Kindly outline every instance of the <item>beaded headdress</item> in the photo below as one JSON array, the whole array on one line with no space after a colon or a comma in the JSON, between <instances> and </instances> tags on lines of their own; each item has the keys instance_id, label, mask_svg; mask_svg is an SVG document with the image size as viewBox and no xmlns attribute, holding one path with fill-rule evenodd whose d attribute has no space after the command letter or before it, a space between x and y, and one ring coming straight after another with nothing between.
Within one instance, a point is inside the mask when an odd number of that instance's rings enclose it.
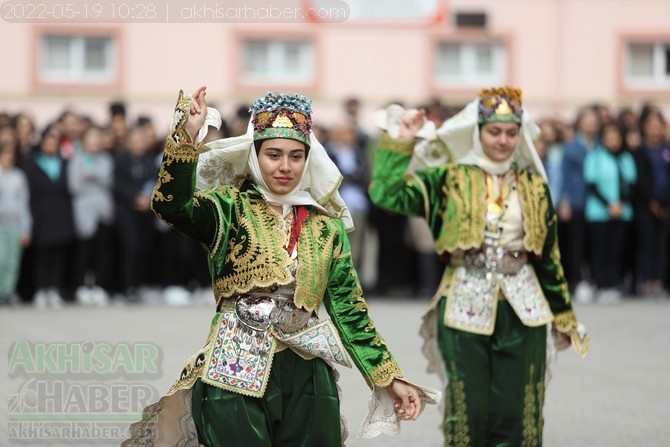
<instances>
[{"instance_id":1,"label":"beaded headdress","mask_svg":"<svg viewBox=\"0 0 670 447\"><path fill-rule=\"evenodd\" d=\"M478 123L483 124L495 122L508 122L521 124L522 120L522 113L521 90L508 87L484 89L479 93Z\"/></svg>"},{"instance_id":2,"label":"beaded headdress","mask_svg":"<svg viewBox=\"0 0 670 447\"><path fill-rule=\"evenodd\" d=\"M277 92L273 93L268 92L265 97L256 99L249 110L253 115L252 122L254 130L253 135L253 141L275 138L286 138L299 141L310 146L310 133L312 122L312 103L308 98L295 94L288 95Z\"/></svg>"}]
</instances>

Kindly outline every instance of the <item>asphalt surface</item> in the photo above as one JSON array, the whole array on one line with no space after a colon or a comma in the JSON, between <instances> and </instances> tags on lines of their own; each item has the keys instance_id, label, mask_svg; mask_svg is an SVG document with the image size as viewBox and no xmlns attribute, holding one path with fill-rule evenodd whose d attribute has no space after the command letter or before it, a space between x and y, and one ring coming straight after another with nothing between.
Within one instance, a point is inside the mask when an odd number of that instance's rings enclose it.
<instances>
[{"instance_id":1,"label":"asphalt surface","mask_svg":"<svg viewBox=\"0 0 670 447\"><path fill-rule=\"evenodd\" d=\"M187 358L200 348L205 340L212 312L208 306L172 307L161 305L128 305L97 308L70 306L60 309L38 311L28 307L0 307L0 367L3 372L0 393L8 399L8 406L0 405L0 445L119 445L102 439L93 442L76 440L58 442L33 427L47 427L48 422L23 421L23 427L16 424L16 412L53 413L61 412L98 413L112 410L104 408L105 397L94 399L77 385L83 383L110 391L115 383L139 384L160 394L168 389ZM592 337L590 352L584 359L571 351L563 351L552 368L553 376L546 393L544 447L617 447L670 447L670 301L654 302L628 298L620 305L606 306L594 304L576 306L577 315ZM407 376L416 383L439 388L438 378L425 374L425 362L420 353L419 323L427 304L426 300L377 297L369 300L371 315ZM358 371L341 368L342 412L349 424L350 435L346 445L350 447L439 446L443 442L439 426L441 418L437 407L428 407L418 421L404 423L398 437L381 436L370 440L356 439L356 432L367 407L368 390ZM116 356L98 369L84 366L84 357L53 361L40 364L39 357L58 356L57 346L87 350L92 344L111 346ZM36 379L28 388L41 381L48 384L36 396L46 395L50 403L43 407L21 391L31 379ZM124 358L122 347L145 346L144 358ZM117 414L134 410L122 393L107 402L121 401ZM134 360L135 375L125 376L113 367ZM17 408L15 394L21 395L27 406ZM66 392L56 386L55 382L64 383ZM158 367L155 371L140 365ZM32 423L33 433L25 427ZM127 421L116 424L126 427Z\"/></svg>"}]
</instances>

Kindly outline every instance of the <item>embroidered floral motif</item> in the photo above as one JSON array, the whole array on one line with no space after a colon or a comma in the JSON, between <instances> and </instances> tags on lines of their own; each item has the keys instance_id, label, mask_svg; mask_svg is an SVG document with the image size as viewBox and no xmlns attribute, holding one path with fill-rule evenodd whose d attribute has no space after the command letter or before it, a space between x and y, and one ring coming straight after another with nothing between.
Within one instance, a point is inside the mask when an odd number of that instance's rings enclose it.
<instances>
[{"instance_id":1,"label":"embroidered floral motif","mask_svg":"<svg viewBox=\"0 0 670 447\"><path fill-rule=\"evenodd\" d=\"M490 274L481 273L463 266L456 268L452 281L450 291L446 293L447 301L444 318L445 325L473 333L488 335L492 334L494 329L499 289L503 292L505 297L524 324L530 326L539 326L550 322L553 316L531 266L526 263L516 275Z\"/></svg>"},{"instance_id":2,"label":"embroidered floral motif","mask_svg":"<svg viewBox=\"0 0 670 447\"><path fill-rule=\"evenodd\" d=\"M239 321L234 311L226 311L221 313L217 331L213 343L213 348L207 360L206 370L202 378L203 382L234 392L255 397L263 397L271 367L272 359L275 349L275 337L270 331L260 332L251 330Z\"/></svg>"},{"instance_id":3,"label":"embroidered floral motif","mask_svg":"<svg viewBox=\"0 0 670 447\"><path fill-rule=\"evenodd\" d=\"M320 323L290 337L283 337L278 334L277 339L293 348L298 350L303 353L308 353L311 358L315 356L350 368L352 364L330 320L325 320Z\"/></svg>"}]
</instances>

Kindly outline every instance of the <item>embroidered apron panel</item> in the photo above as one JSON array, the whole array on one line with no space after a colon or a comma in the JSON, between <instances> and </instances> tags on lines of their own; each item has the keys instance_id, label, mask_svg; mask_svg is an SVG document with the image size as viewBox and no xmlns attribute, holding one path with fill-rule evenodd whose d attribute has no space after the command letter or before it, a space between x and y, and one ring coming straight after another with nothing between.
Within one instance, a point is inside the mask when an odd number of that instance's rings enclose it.
<instances>
[{"instance_id":1,"label":"embroidered apron panel","mask_svg":"<svg viewBox=\"0 0 670 447\"><path fill-rule=\"evenodd\" d=\"M456 268L453 277L451 287L447 295L447 303L444 318L444 324L450 327L474 333L489 335L493 333L497 304L497 285L495 279L487 280L486 274L461 266Z\"/></svg>"},{"instance_id":2,"label":"embroidered apron panel","mask_svg":"<svg viewBox=\"0 0 670 447\"><path fill-rule=\"evenodd\" d=\"M516 313L524 324L532 327L539 326L552 322L553 316L548 303L542 291L538 280L533 269L526 263L516 275L503 275L501 282L501 287L508 301Z\"/></svg>"},{"instance_id":3,"label":"embroidered apron panel","mask_svg":"<svg viewBox=\"0 0 670 447\"><path fill-rule=\"evenodd\" d=\"M289 336L285 336L279 333L276 334L277 339L294 349L312 356L319 357L329 362L336 363L351 368L352 364L350 359L331 321L325 320L315 325L310 327L305 330Z\"/></svg>"},{"instance_id":4,"label":"embroidered apron panel","mask_svg":"<svg viewBox=\"0 0 670 447\"><path fill-rule=\"evenodd\" d=\"M231 391L254 397L262 397L268 382L271 365L276 345L275 337L269 330L261 331L256 331L243 324L238 318L234 309L221 312L211 351L207 360L207 365L202 378L203 382Z\"/></svg>"}]
</instances>

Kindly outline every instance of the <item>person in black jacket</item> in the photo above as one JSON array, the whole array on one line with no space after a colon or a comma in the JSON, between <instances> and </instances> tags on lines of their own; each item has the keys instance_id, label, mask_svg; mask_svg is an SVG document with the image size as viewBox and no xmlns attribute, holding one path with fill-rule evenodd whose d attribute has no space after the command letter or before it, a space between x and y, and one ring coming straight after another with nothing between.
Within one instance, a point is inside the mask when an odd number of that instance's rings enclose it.
<instances>
[{"instance_id":1,"label":"person in black jacket","mask_svg":"<svg viewBox=\"0 0 670 447\"><path fill-rule=\"evenodd\" d=\"M136 127L130 130L127 136L125 147L118 152L115 162L114 179L114 188L116 220L120 253L120 265L121 289L130 303L139 300L138 288L148 282L148 270L153 240L155 236L153 214L150 208L150 198L156 179L158 170L154 161L155 155L149 151L141 129Z\"/></svg>"},{"instance_id":2,"label":"person in black jacket","mask_svg":"<svg viewBox=\"0 0 670 447\"><path fill-rule=\"evenodd\" d=\"M643 138L643 145L634 154L638 176L638 181L635 200L635 219L637 242L636 266L637 284L637 292L644 297L661 298L665 296L664 283L667 265L668 238L670 233L670 147L665 139L665 119L659 111L651 108L640 116L640 126Z\"/></svg>"},{"instance_id":3,"label":"person in black jacket","mask_svg":"<svg viewBox=\"0 0 670 447\"><path fill-rule=\"evenodd\" d=\"M24 168L28 181L30 192L30 210L33 217L33 261L32 265L36 291L33 302L36 308L61 307L63 303L62 295L66 284L65 278L68 253L74 238L74 226L71 197L67 187L67 162L59 152L59 141L62 135L59 126L52 124L45 129L38 147L25 159Z\"/></svg>"}]
</instances>

